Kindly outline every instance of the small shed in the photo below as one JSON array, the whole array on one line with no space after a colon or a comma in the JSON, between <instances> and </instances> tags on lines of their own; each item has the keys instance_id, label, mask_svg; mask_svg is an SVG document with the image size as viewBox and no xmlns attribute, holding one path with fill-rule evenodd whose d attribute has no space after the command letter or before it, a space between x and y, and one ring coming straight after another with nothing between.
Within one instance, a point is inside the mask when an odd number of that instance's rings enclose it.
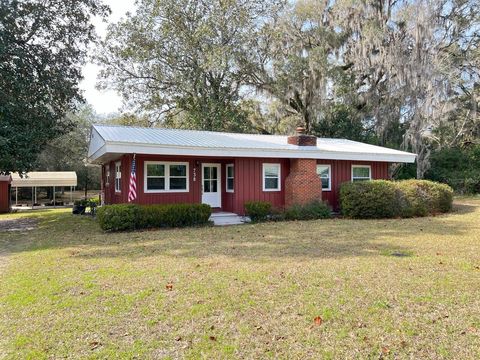
<instances>
[{"instance_id":1,"label":"small shed","mask_svg":"<svg viewBox=\"0 0 480 360\"><path fill-rule=\"evenodd\" d=\"M75 171L64 171L62 172L30 172L21 176L17 173L13 173L12 176L11 187L15 189L16 193L16 205L18 202L18 188L27 187L32 188L32 200L33 204L37 204L37 187L53 187L53 201L55 205L55 187L70 187L70 191L73 192L73 187L77 187L77 176Z\"/></svg>"},{"instance_id":2,"label":"small shed","mask_svg":"<svg viewBox=\"0 0 480 360\"><path fill-rule=\"evenodd\" d=\"M6 213L10 211L10 196L11 176L9 175L0 175L0 213Z\"/></svg>"}]
</instances>

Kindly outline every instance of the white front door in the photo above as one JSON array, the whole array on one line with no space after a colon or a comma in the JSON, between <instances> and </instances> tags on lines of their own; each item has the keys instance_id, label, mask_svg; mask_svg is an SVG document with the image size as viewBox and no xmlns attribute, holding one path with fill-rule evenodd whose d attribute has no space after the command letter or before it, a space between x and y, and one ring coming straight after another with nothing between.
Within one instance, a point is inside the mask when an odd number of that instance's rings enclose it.
<instances>
[{"instance_id":1,"label":"white front door","mask_svg":"<svg viewBox=\"0 0 480 360\"><path fill-rule=\"evenodd\" d=\"M202 203L210 205L212 207L221 207L221 164L214 164L202 163Z\"/></svg>"}]
</instances>

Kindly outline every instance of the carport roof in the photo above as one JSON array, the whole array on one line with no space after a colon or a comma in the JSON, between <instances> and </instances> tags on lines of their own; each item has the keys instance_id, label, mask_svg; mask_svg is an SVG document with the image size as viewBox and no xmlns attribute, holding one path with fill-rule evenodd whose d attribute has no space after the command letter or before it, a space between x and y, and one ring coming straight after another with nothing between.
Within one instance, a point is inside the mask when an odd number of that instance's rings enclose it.
<instances>
[{"instance_id":1,"label":"carport roof","mask_svg":"<svg viewBox=\"0 0 480 360\"><path fill-rule=\"evenodd\" d=\"M77 176L75 172L71 171L65 171L63 172L30 172L26 174L22 177L17 173L12 173L12 187L40 187L63 186L77 186Z\"/></svg>"}]
</instances>

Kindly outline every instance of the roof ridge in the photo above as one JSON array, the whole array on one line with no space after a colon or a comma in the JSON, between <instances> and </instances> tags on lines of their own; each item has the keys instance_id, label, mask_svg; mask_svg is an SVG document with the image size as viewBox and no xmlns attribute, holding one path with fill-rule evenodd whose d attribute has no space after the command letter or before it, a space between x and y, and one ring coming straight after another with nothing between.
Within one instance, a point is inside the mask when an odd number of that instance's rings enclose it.
<instances>
[{"instance_id":1,"label":"roof ridge","mask_svg":"<svg viewBox=\"0 0 480 360\"><path fill-rule=\"evenodd\" d=\"M280 137L287 137L293 135L279 134L263 134L249 133L233 132L229 132L206 130L184 129L178 128L156 127L131 126L127 125L111 124L93 124L92 127L113 127L131 129L154 130L179 131L185 132L202 133L220 134L237 135L262 136L271 137L271 136ZM328 140L333 140L337 141L340 140L344 140L352 142L358 142L356 141L344 138L317 137L317 139Z\"/></svg>"},{"instance_id":2,"label":"roof ridge","mask_svg":"<svg viewBox=\"0 0 480 360\"><path fill-rule=\"evenodd\" d=\"M266 134L244 133L227 132L219 131L205 130L185 129L177 128L157 127L153 127L131 126L114 124L108 125L110 124L93 124L94 127L113 127L133 129L152 130L163 130L172 131L195 132L209 133L218 134L241 135L264 136L271 136L284 137L290 135L272 134Z\"/></svg>"}]
</instances>

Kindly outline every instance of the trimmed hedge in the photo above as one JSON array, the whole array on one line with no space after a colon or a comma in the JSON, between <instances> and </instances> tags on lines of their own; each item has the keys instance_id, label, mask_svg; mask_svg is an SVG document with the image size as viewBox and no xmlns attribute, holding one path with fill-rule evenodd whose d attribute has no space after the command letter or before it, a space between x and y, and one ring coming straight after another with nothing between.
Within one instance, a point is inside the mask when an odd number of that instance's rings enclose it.
<instances>
[{"instance_id":1,"label":"trimmed hedge","mask_svg":"<svg viewBox=\"0 0 480 360\"><path fill-rule=\"evenodd\" d=\"M284 210L282 209L274 209L269 202L255 201L250 201L245 203L246 214L251 218L252 222L256 222L269 220L273 221L296 220L309 220L329 218L331 217L331 209L326 203L319 201L315 201L302 205L294 205Z\"/></svg>"},{"instance_id":2,"label":"trimmed hedge","mask_svg":"<svg viewBox=\"0 0 480 360\"><path fill-rule=\"evenodd\" d=\"M103 206L98 209L97 216L100 226L103 230L112 231L120 231L150 228L173 227L182 227L202 225L208 224L211 213L211 209L209 205L203 204L170 204L148 205L124 204L116 204Z\"/></svg>"},{"instance_id":3,"label":"trimmed hedge","mask_svg":"<svg viewBox=\"0 0 480 360\"><path fill-rule=\"evenodd\" d=\"M270 214L272 209L271 203L262 201L249 201L244 203L246 213L250 218L252 222L265 221Z\"/></svg>"},{"instance_id":4,"label":"trimmed hedge","mask_svg":"<svg viewBox=\"0 0 480 360\"><path fill-rule=\"evenodd\" d=\"M372 180L374 181L351 182L342 183L340 190L340 204L343 215L353 218L383 218L394 217L396 213L396 209L393 205L396 201L396 189L393 182L384 180Z\"/></svg>"},{"instance_id":5,"label":"trimmed hedge","mask_svg":"<svg viewBox=\"0 0 480 360\"><path fill-rule=\"evenodd\" d=\"M453 190L447 185L426 180L407 180L394 182L385 180L374 180L372 181L346 183L342 184L340 191L340 204L343 215L353 218L381 218L404 217L426 216L430 214L442 213L450 211L452 207L453 197Z\"/></svg>"},{"instance_id":6,"label":"trimmed hedge","mask_svg":"<svg viewBox=\"0 0 480 360\"><path fill-rule=\"evenodd\" d=\"M294 205L286 209L284 214L286 220L306 220L325 219L331 217L331 209L326 203L319 201L314 201L304 205Z\"/></svg>"},{"instance_id":7,"label":"trimmed hedge","mask_svg":"<svg viewBox=\"0 0 480 360\"><path fill-rule=\"evenodd\" d=\"M425 180L406 180L404 181L396 182L399 207L399 215L403 217L425 216L431 214L448 212L452 209L453 197L453 189L448 185Z\"/></svg>"}]
</instances>

